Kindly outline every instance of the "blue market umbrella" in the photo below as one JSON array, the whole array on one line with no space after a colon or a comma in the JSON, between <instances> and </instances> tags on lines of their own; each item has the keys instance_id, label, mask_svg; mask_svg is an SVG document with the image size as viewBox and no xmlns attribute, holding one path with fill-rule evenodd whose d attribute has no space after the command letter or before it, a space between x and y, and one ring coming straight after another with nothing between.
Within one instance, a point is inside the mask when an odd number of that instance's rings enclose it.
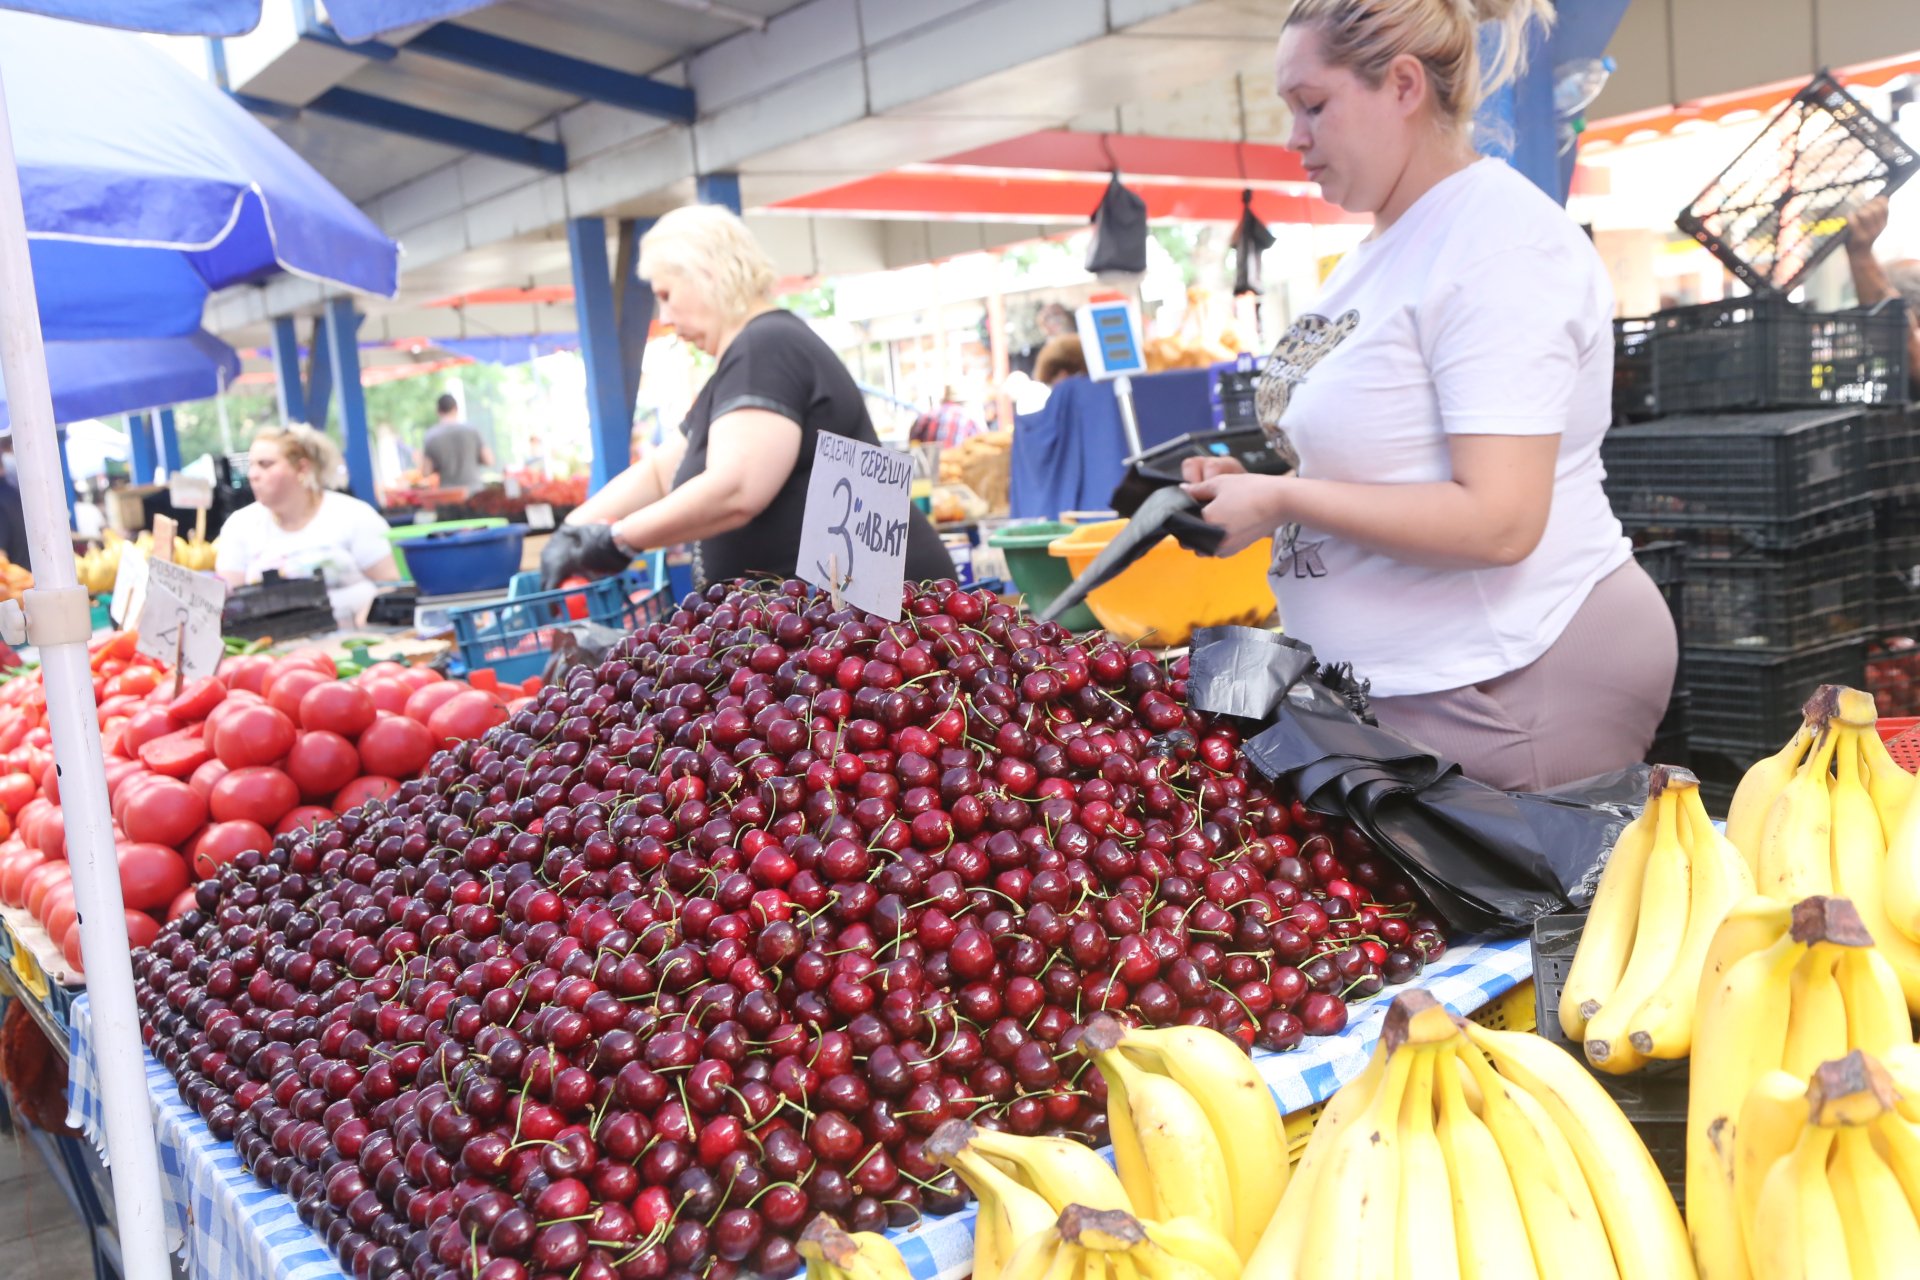
<instances>
[{"instance_id":1,"label":"blue market umbrella","mask_svg":"<svg viewBox=\"0 0 1920 1280\"><path fill-rule=\"evenodd\" d=\"M261 0L5 0L4 7L97 25L177 35L235 36L251 31L260 19ZM337 31L349 42L362 41L405 26L435 20L486 6L493 0L330 0L326 10Z\"/></svg>"},{"instance_id":2,"label":"blue market umbrella","mask_svg":"<svg viewBox=\"0 0 1920 1280\"><path fill-rule=\"evenodd\" d=\"M106 339L90 341L47 341L45 351L55 420L62 423L150 409L215 396L240 373L240 359L233 349L210 334L197 330L189 335L146 339ZM4 377L0 375L0 430L5 430L11 418Z\"/></svg>"}]
</instances>

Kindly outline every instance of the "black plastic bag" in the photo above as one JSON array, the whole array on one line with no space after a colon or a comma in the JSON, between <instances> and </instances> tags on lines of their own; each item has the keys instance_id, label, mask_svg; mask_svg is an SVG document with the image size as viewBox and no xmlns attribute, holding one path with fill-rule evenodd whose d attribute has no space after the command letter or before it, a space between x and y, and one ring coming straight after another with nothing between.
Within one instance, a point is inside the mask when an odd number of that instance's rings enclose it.
<instances>
[{"instance_id":1,"label":"black plastic bag","mask_svg":"<svg viewBox=\"0 0 1920 1280\"><path fill-rule=\"evenodd\" d=\"M1085 269L1095 275L1144 273L1147 267L1148 220L1145 200L1122 185L1119 173L1115 170L1098 206L1090 217L1093 228Z\"/></svg>"},{"instance_id":2,"label":"black plastic bag","mask_svg":"<svg viewBox=\"0 0 1920 1280\"><path fill-rule=\"evenodd\" d=\"M1261 254L1275 243L1276 237L1252 210L1253 190L1244 188L1242 194L1243 212L1230 241L1236 252L1236 266L1233 293L1236 297L1245 294L1259 294L1263 292L1261 263Z\"/></svg>"},{"instance_id":3,"label":"black plastic bag","mask_svg":"<svg viewBox=\"0 0 1920 1280\"><path fill-rule=\"evenodd\" d=\"M1267 778L1287 780L1310 809L1350 820L1369 836L1455 929L1472 932L1518 932L1542 915L1574 909L1590 899L1600 865L1634 810L1631 775L1601 779L1550 795L1506 793L1463 777L1456 763L1384 727L1366 722L1349 701L1355 690L1330 687L1314 667L1309 647L1252 628L1222 627L1199 633L1190 660L1189 698L1198 709L1266 723L1244 743L1248 759Z\"/></svg>"}]
</instances>

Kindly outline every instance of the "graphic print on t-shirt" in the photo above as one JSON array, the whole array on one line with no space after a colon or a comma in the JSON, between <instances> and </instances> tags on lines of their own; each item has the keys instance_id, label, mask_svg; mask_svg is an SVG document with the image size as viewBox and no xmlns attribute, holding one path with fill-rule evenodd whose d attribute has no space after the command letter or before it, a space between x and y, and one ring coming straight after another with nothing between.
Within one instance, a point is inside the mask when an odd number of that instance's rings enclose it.
<instances>
[{"instance_id":1,"label":"graphic print on t-shirt","mask_svg":"<svg viewBox=\"0 0 1920 1280\"><path fill-rule=\"evenodd\" d=\"M1309 372L1355 330L1360 320L1358 311L1350 309L1333 321L1315 313L1303 316L1282 335L1269 356L1256 387L1256 413L1262 429L1274 451L1297 469L1299 459L1280 423L1289 404L1294 387L1304 381ZM1278 533L1270 571L1278 576L1289 572L1301 577L1323 577L1327 571L1320 553L1321 540L1299 543L1300 525L1290 522Z\"/></svg>"}]
</instances>

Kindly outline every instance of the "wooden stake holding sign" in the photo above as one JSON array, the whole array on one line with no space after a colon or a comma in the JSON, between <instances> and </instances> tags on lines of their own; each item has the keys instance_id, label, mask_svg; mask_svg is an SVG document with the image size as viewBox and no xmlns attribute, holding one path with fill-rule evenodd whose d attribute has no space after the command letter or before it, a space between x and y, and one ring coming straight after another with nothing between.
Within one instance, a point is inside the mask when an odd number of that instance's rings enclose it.
<instances>
[{"instance_id":1,"label":"wooden stake holding sign","mask_svg":"<svg viewBox=\"0 0 1920 1280\"><path fill-rule=\"evenodd\" d=\"M838 609L843 599L864 610L897 622L901 617L913 469L912 455L822 431L817 438L797 558L797 576L830 592Z\"/></svg>"}]
</instances>

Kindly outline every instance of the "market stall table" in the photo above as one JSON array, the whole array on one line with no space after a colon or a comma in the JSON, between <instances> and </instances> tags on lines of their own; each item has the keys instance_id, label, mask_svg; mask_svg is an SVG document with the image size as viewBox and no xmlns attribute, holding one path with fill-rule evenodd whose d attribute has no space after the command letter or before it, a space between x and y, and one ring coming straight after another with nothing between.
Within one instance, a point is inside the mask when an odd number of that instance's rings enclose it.
<instances>
[{"instance_id":1,"label":"market stall table","mask_svg":"<svg viewBox=\"0 0 1920 1280\"><path fill-rule=\"evenodd\" d=\"M322 1238L300 1220L291 1198L254 1180L231 1144L215 1139L197 1114L182 1101L168 1072L149 1055L144 1059L161 1165L169 1244L187 1247L187 1275L194 1280L341 1280L343 1273ZM1352 1009L1355 1020L1338 1036L1310 1039L1289 1053L1256 1052L1254 1056L1285 1114L1291 1114L1324 1101L1364 1069L1395 991L1395 987ZM1525 939L1463 943L1450 949L1415 982L1458 1013L1467 1014L1488 1005L1531 977L1531 950ZM893 1235L916 1280L959 1280L970 1272L974 1213L970 1208ZM95 1068L91 1012L84 995L74 1002L71 1017L69 1120L104 1152L103 1110Z\"/></svg>"}]
</instances>

